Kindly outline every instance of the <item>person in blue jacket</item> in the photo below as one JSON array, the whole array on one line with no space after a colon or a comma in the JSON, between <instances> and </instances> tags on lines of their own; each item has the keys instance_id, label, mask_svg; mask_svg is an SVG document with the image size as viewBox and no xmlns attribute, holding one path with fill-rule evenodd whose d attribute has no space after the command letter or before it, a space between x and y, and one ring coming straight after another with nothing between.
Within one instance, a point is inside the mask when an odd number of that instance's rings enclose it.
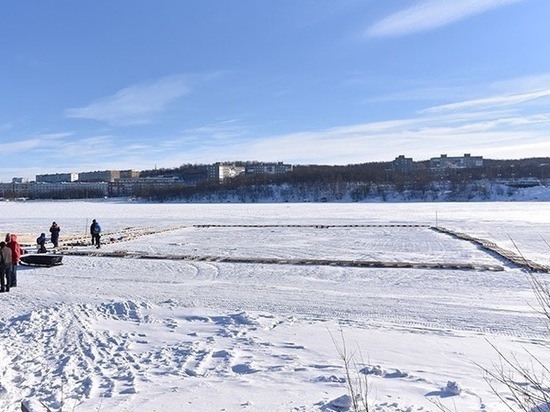
<instances>
[{"instance_id":1,"label":"person in blue jacket","mask_svg":"<svg viewBox=\"0 0 550 412\"><path fill-rule=\"evenodd\" d=\"M93 246L95 244L97 248L100 248L101 228L99 224L94 218L90 227L90 233L92 237L91 241Z\"/></svg>"},{"instance_id":2,"label":"person in blue jacket","mask_svg":"<svg viewBox=\"0 0 550 412\"><path fill-rule=\"evenodd\" d=\"M36 240L38 253L47 253L47 250L45 244L47 239L45 235L45 233L41 233L39 237Z\"/></svg>"}]
</instances>

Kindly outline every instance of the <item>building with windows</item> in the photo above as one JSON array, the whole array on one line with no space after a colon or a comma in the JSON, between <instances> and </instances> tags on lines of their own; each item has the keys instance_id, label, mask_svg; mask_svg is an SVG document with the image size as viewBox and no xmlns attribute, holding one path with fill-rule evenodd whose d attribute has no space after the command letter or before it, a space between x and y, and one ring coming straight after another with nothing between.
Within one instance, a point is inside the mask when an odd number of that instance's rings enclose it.
<instances>
[{"instance_id":1,"label":"building with windows","mask_svg":"<svg viewBox=\"0 0 550 412\"><path fill-rule=\"evenodd\" d=\"M284 164L283 162L269 163L263 163L259 162L257 163L246 164L245 169L245 174L281 174L293 171L293 166L289 164Z\"/></svg>"},{"instance_id":2,"label":"building with windows","mask_svg":"<svg viewBox=\"0 0 550 412\"><path fill-rule=\"evenodd\" d=\"M443 154L439 157L435 157L430 159L430 169L441 169L464 168L475 168L483 166L483 156L472 156L469 154L464 154L464 156L451 157L446 155L447 154Z\"/></svg>"},{"instance_id":3,"label":"building with windows","mask_svg":"<svg viewBox=\"0 0 550 412\"><path fill-rule=\"evenodd\" d=\"M135 170L122 170L120 171L119 172L119 178L122 179L132 179L139 178L140 176L140 172Z\"/></svg>"},{"instance_id":4,"label":"building with windows","mask_svg":"<svg viewBox=\"0 0 550 412\"><path fill-rule=\"evenodd\" d=\"M0 183L0 198L25 198L30 196L31 190L33 183L28 182L26 179L22 179L14 178L11 183Z\"/></svg>"},{"instance_id":5,"label":"building with windows","mask_svg":"<svg viewBox=\"0 0 550 412\"><path fill-rule=\"evenodd\" d=\"M109 189L108 188L109 196L113 197L122 196L130 196L135 195L136 191L143 189L164 187L178 185L185 185L176 177L146 177L142 178L121 178L108 183Z\"/></svg>"},{"instance_id":6,"label":"building with windows","mask_svg":"<svg viewBox=\"0 0 550 412\"><path fill-rule=\"evenodd\" d=\"M392 163L392 169L393 171L402 172L408 172L412 170L414 165L413 160L412 158L407 158L403 155L398 155Z\"/></svg>"},{"instance_id":7,"label":"building with windows","mask_svg":"<svg viewBox=\"0 0 550 412\"><path fill-rule=\"evenodd\" d=\"M56 198L61 193L67 195L71 195L75 198L83 198L103 196L108 196L108 183L104 182L22 182L0 183L0 197L5 198Z\"/></svg>"},{"instance_id":8,"label":"building with windows","mask_svg":"<svg viewBox=\"0 0 550 412\"><path fill-rule=\"evenodd\" d=\"M78 179L81 182L111 182L116 179L120 178L120 171L116 170L107 170L105 171L81 172Z\"/></svg>"},{"instance_id":9,"label":"building with windows","mask_svg":"<svg viewBox=\"0 0 550 412\"><path fill-rule=\"evenodd\" d=\"M47 174L35 175L36 182L43 183L49 183L70 182L76 181L80 178L78 173L56 173L54 174Z\"/></svg>"},{"instance_id":10,"label":"building with windows","mask_svg":"<svg viewBox=\"0 0 550 412\"><path fill-rule=\"evenodd\" d=\"M246 169L244 166L237 166L232 163L217 163L208 166L207 177L208 181L217 181L222 182L228 179L233 178L241 174L245 173Z\"/></svg>"}]
</instances>

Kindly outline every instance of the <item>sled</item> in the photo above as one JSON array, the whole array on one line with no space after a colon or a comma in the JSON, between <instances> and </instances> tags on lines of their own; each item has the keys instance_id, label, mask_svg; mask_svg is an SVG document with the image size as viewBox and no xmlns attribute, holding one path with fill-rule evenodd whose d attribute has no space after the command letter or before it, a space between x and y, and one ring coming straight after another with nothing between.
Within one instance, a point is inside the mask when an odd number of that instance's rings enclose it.
<instances>
[{"instance_id":1,"label":"sled","mask_svg":"<svg viewBox=\"0 0 550 412\"><path fill-rule=\"evenodd\" d=\"M61 265L63 257L62 255L48 254L23 254L20 258L21 263L25 265L34 266L42 266L49 267L59 265Z\"/></svg>"}]
</instances>

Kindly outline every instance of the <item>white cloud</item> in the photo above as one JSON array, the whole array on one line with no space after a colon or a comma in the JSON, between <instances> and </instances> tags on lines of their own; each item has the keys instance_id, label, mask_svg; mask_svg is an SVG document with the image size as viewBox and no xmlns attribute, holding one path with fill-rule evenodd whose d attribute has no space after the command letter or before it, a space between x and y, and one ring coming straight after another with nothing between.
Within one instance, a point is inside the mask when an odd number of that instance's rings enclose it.
<instances>
[{"instance_id":1,"label":"white cloud","mask_svg":"<svg viewBox=\"0 0 550 412\"><path fill-rule=\"evenodd\" d=\"M482 109L508 106L512 106L550 96L550 89L516 94L495 96L487 98L477 99L432 107L424 110L423 112L432 113L448 111L467 110L477 110Z\"/></svg>"},{"instance_id":2,"label":"white cloud","mask_svg":"<svg viewBox=\"0 0 550 412\"><path fill-rule=\"evenodd\" d=\"M72 118L92 119L106 122L113 125L132 125L149 123L153 115L162 111L171 103L190 92L184 75L166 77L152 83L134 85L123 89L113 95L102 98L84 107L67 109L66 116Z\"/></svg>"},{"instance_id":3,"label":"white cloud","mask_svg":"<svg viewBox=\"0 0 550 412\"><path fill-rule=\"evenodd\" d=\"M417 2L411 7L400 11L383 19L372 26L367 31L368 37L396 37L423 31L429 31L493 9L524 0L423 0Z\"/></svg>"},{"instance_id":4,"label":"white cloud","mask_svg":"<svg viewBox=\"0 0 550 412\"><path fill-rule=\"evenodd\" d=\"M236 138L244 135L247 130L241 123L241 119L230 119L192 129L187 130L183 133L188 136L207 136L212 139L223 140L231 138Z\"/></svg>"},{"instance_id":5,"label":"white cloud","mask_svg":"<svg viewBox=\"0 0 550 412\"><path fill-rule=\"evenodd\" d=\"M541 73L539 74L497 81L496 81L491 84L491 89L501 93L516 94L531 92L546 89L550 89L550 73Z\"/></svg>"},{"instance_id":6,"label":"white cloud","mask_svg":"<svg viewBox=\"0 0 550 412\"><path fill-rule=\"evenodd\" d=\"M29 139L0 144L0 151L4 154L12 154L35 149L43 145L42 140L37 138Z\"/></svg>"},{"instance_id":7,"label":"white cloud","mask_svg":"<svg viewBox=\"0 0 550 412\"><path fill-rule=\"evenodd\" d=\"M11 155L20 153L24 153L35 150L39 150L45 148L55 147L58 142L64 138L71 136L71 133L51 133L49 134L43 134L37 135L24 139L15 140L5 143L0 143L0 152L4 154L9 154Z\"/></svg>"},{"instance_id":8,"label":"white cloud","mask_svg":"<svg viewBox=\"0 0 550 412\"><path fill-rule=\"evenodd\" d=\"M408 119L352 125L322 130L264 137L249 141L205 142L200 146L186 152L186 156L193 162L210 162L228 160L247 160L280 161L301 164L338 164L361 163L373 161L388 161L400 154L411 156L417 160L423 160L444 153L456 154L473 153L492 158L503 158L534 157L550 151L550 141L547 137L547 131L550 126L550 113L544 113L528 116L503 116L503 112L476 113L474 117L460 117L455 115L439 114ZM520 147L525 150L519 152Z\"/></svg>"}]
</instances>

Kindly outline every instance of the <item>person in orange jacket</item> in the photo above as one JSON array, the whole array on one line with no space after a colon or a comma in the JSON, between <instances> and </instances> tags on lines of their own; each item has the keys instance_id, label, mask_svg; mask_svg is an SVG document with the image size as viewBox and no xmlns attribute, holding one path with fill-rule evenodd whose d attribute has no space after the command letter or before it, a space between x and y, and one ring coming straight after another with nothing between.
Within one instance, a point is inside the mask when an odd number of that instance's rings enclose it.
<instances>
[{"instance_id":1,"label":"person in orange jacket","mask_svg":"<svg viewBox=\"0 0 550 412\"><path fill-rule=\"evenodd\" d=\"M12 255L11 278L11 282L10 287L17 287L17 265L19 264L21 256L24 252L17 240L17 234L9 234L5 237L7 241L8 235L10 240L6 245L11 249Z\"/></svg>"}]
</instances>

